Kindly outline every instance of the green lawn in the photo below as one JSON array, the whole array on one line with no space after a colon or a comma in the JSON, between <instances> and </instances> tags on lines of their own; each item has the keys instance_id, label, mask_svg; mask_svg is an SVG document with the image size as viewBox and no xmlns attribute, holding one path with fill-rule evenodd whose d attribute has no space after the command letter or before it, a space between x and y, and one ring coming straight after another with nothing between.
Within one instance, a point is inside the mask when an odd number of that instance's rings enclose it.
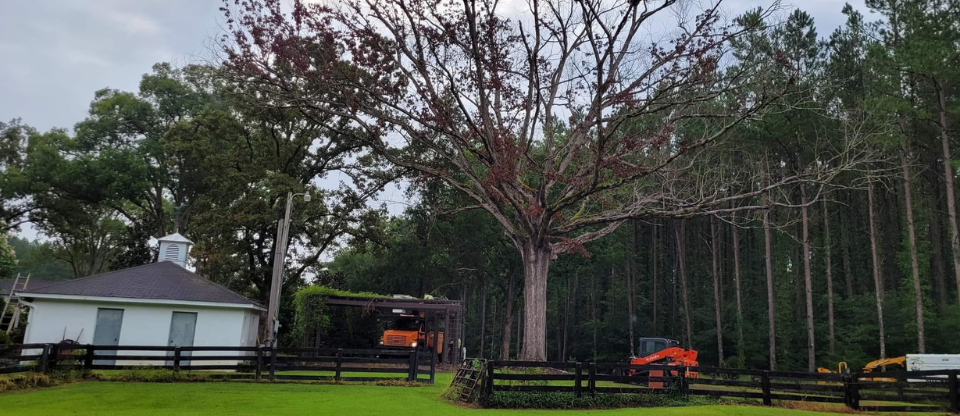
<instances>
[{"instance_id":1,"label":"green lawn","mask_svg":"<svg viewBox=\"0 0 960 416\"><path fill-rule=\"evenodd\" d=\"M430 387L384 387L372 385L282 384L223 382L165 384L161 383L86 382L34 391L4 394L0 395L0 409L6 414L21 416L38 415L128 415L139 416L162 415L267 415L275 416L313 414L346 414L351 416L420 414L427 415L473 415L478 416L511 415L576 415L587 414L609 416L632 415L768 415L772 414L793 415L825 415L826 413L805 412L749 406L706 406L673 408L604 410L600 411L537 411L481 410L455 406L441 398L440 394L451 378L451 374L438 374L438 384Z\"/></svg>"}]
</instances>

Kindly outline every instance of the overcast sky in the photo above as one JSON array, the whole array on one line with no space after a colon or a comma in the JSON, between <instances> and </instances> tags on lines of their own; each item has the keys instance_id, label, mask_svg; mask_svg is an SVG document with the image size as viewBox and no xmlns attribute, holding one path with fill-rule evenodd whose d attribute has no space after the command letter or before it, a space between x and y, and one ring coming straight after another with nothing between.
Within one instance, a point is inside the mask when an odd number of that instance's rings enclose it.
<instances>
[{"instance_id":1,"label":"overcast sky","mask_svg":"<svg viewBox=\"0 0 960 416\"><path fill-rule=\"evenodd\" d=\"M0 91L0 121L18 118L40 130L60 127L72 130L73 125L84 118L95 91L102 88L136 91L141 77L156 62L188 63L206 60L211 56L212 41L221 31L220 0L0 0ZM825 37L845 21L840 11L844 0L805 0L793 2L815 17L820 36ZM725 0L725 7L732 15L759 6L768 6L772 0ZM387 202L403 200L402 193L395 191L384 197ZM849 0L856 7L864 11L863 0ZM391 212L403 209L392 206Z\"/></svg>"}]
</instances>

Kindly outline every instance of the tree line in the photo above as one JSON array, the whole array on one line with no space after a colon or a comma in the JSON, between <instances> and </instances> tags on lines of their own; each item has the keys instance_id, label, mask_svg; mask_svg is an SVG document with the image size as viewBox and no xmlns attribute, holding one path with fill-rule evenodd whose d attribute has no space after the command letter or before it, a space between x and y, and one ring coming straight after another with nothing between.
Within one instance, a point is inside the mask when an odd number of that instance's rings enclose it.
<instances>
[{"instance_id":1,"label":"tree line","mask_svg":"<svg viewBox=\"0 0 960 416\"><path fill-rule=\"evenodd\" d=\"M550 269L546 305L546 349L548 359L619 361L632 354L638 335L671 337L700 351L701 362L710 365L808 370L845 361L858 366L877 358L912 353L956 351L957 301L955 232L954 167L950 154L955 135L957 80L957 2L916 1L892 2L875 1L867 5L883 18L871 23L849 5L842 8L848 22L827 36L818 36L812 17L797 9L778 25L765 24L762 9L738 17L740 26L757 28L731 41L733 51L745 65L776 65L780 71L767 71L751 87L788 90L767 106L762 117L739 123L729 135L736 137L713 146L710 172L721 174L733 164L749 164L762 174L749 177L764 182L811 169L811 163L825 163L850 136L862 137L867 150L860 150L858 163L821 182L801 181L776 188L778 196L758 195L750 202L762 208L739 212L729 200L730 210L693 216L649 215L630 218L605 237L586 244L581 255L561 255ZM381 250L370 245L341 250L329 269L346 277L345 284L356 289L397 288L414 279L431 282L420 294L440 294L465 299L468 309L468 344L480 357L523 358L518 342L524 331L521 265L501 261L512 243L500 236L479 232L497 225L449 208L466 204L449 194L447 202L432 196L391 223L391 234L404 240Z\"/></svg>"},{"instance_id":2,"label":"tree line","mask_svg":"<svg viewBox=\"0 0 960 416\"><path fill-rule=\"evenodd\" d=\"M694 12L682 2L534 1L519 18L499 15L493 1L462 2L351 0L334 7L296 2L291 11L272 0L225 2L221 62L177 68L158 63L136 91L98 90L87 117L69 131L38 132L18 120L0 125L0 214L6 231L30 220L50 241L35 251L55 256L76 277L153 261L149 239L178 230L196 242L193 254L197 271L257 300L266 301L280 198L288 192L313 192L322 203L297 203L280 321L292 322L289 293L313 280L347 289L450 297L467 303L467 347L486 357L619 360L631 354L640 335L673 337L700 351L702 364L808 370L843 359L856 364L894 353L955 351L960 257L950 148L956 135L960 6L953 0L870 0L867 5L882 18L874 23L846 5L847 24L821 37L809 15L797 9L778 22L776 9L754 9L727 22L718 1ZM401 178L414 204L401 217L389 218L384 208L370 203L383 187ZM678 16L677 29L647 36L665 15Z\"/></svg>"}]
</instances>

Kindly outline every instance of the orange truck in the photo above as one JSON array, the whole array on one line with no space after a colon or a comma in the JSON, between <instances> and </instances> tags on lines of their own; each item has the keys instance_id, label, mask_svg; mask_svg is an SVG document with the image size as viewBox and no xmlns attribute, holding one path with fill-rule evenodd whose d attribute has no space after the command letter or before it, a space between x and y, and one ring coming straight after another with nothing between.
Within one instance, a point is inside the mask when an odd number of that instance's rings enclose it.
<instances>
[{"instance_id":1,"label":"orange truck","mask_svg":"<svg viewBox=\"0 0 960 416\"><path fill-rule=\"evenodd\" d=\"M425 332L424 325L425 321L422 317L412 316L403 316L392 322L382 335L380 342L381 346L389 348L411 348L434 351L434 331ZM438 355L443 353L444 335L441 330L438 335L438 339L440 347L435 351Z\"/></svg>"}]
</instances>

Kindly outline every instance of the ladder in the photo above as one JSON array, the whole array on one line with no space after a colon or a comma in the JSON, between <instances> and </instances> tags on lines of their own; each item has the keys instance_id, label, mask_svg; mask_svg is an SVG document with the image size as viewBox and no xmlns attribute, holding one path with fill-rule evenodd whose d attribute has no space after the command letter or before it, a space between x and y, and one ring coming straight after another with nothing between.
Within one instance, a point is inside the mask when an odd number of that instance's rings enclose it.
<instances>
[{"instance_id":1,"label":"ladder","mask_svg":"<svg viewBox=\"0 0 960 416\"><path fill-rule=\"evenodd\" d=\"M9 334L19 323L20 316L22 311L22 307L18 293L26 289L30 278L29 274L25 276L18 274L12 286L10 291L5 298L3 311L0 314L0 329Z\"/></svg>"},{"instance_id":2,"label":"ladder","mask_svg":"<svg viewBox=\"0 0 960 416\"><path fill-rule=\"evenodd\" d=\"M454 389L458 400L465 403L471 403L475 398L475 392L478 385L483 377L483 371L484 365L481 364L478 368L474 366L473 360L464 359L455 376L451 384Z\"/></svg>"}]
</instances>

